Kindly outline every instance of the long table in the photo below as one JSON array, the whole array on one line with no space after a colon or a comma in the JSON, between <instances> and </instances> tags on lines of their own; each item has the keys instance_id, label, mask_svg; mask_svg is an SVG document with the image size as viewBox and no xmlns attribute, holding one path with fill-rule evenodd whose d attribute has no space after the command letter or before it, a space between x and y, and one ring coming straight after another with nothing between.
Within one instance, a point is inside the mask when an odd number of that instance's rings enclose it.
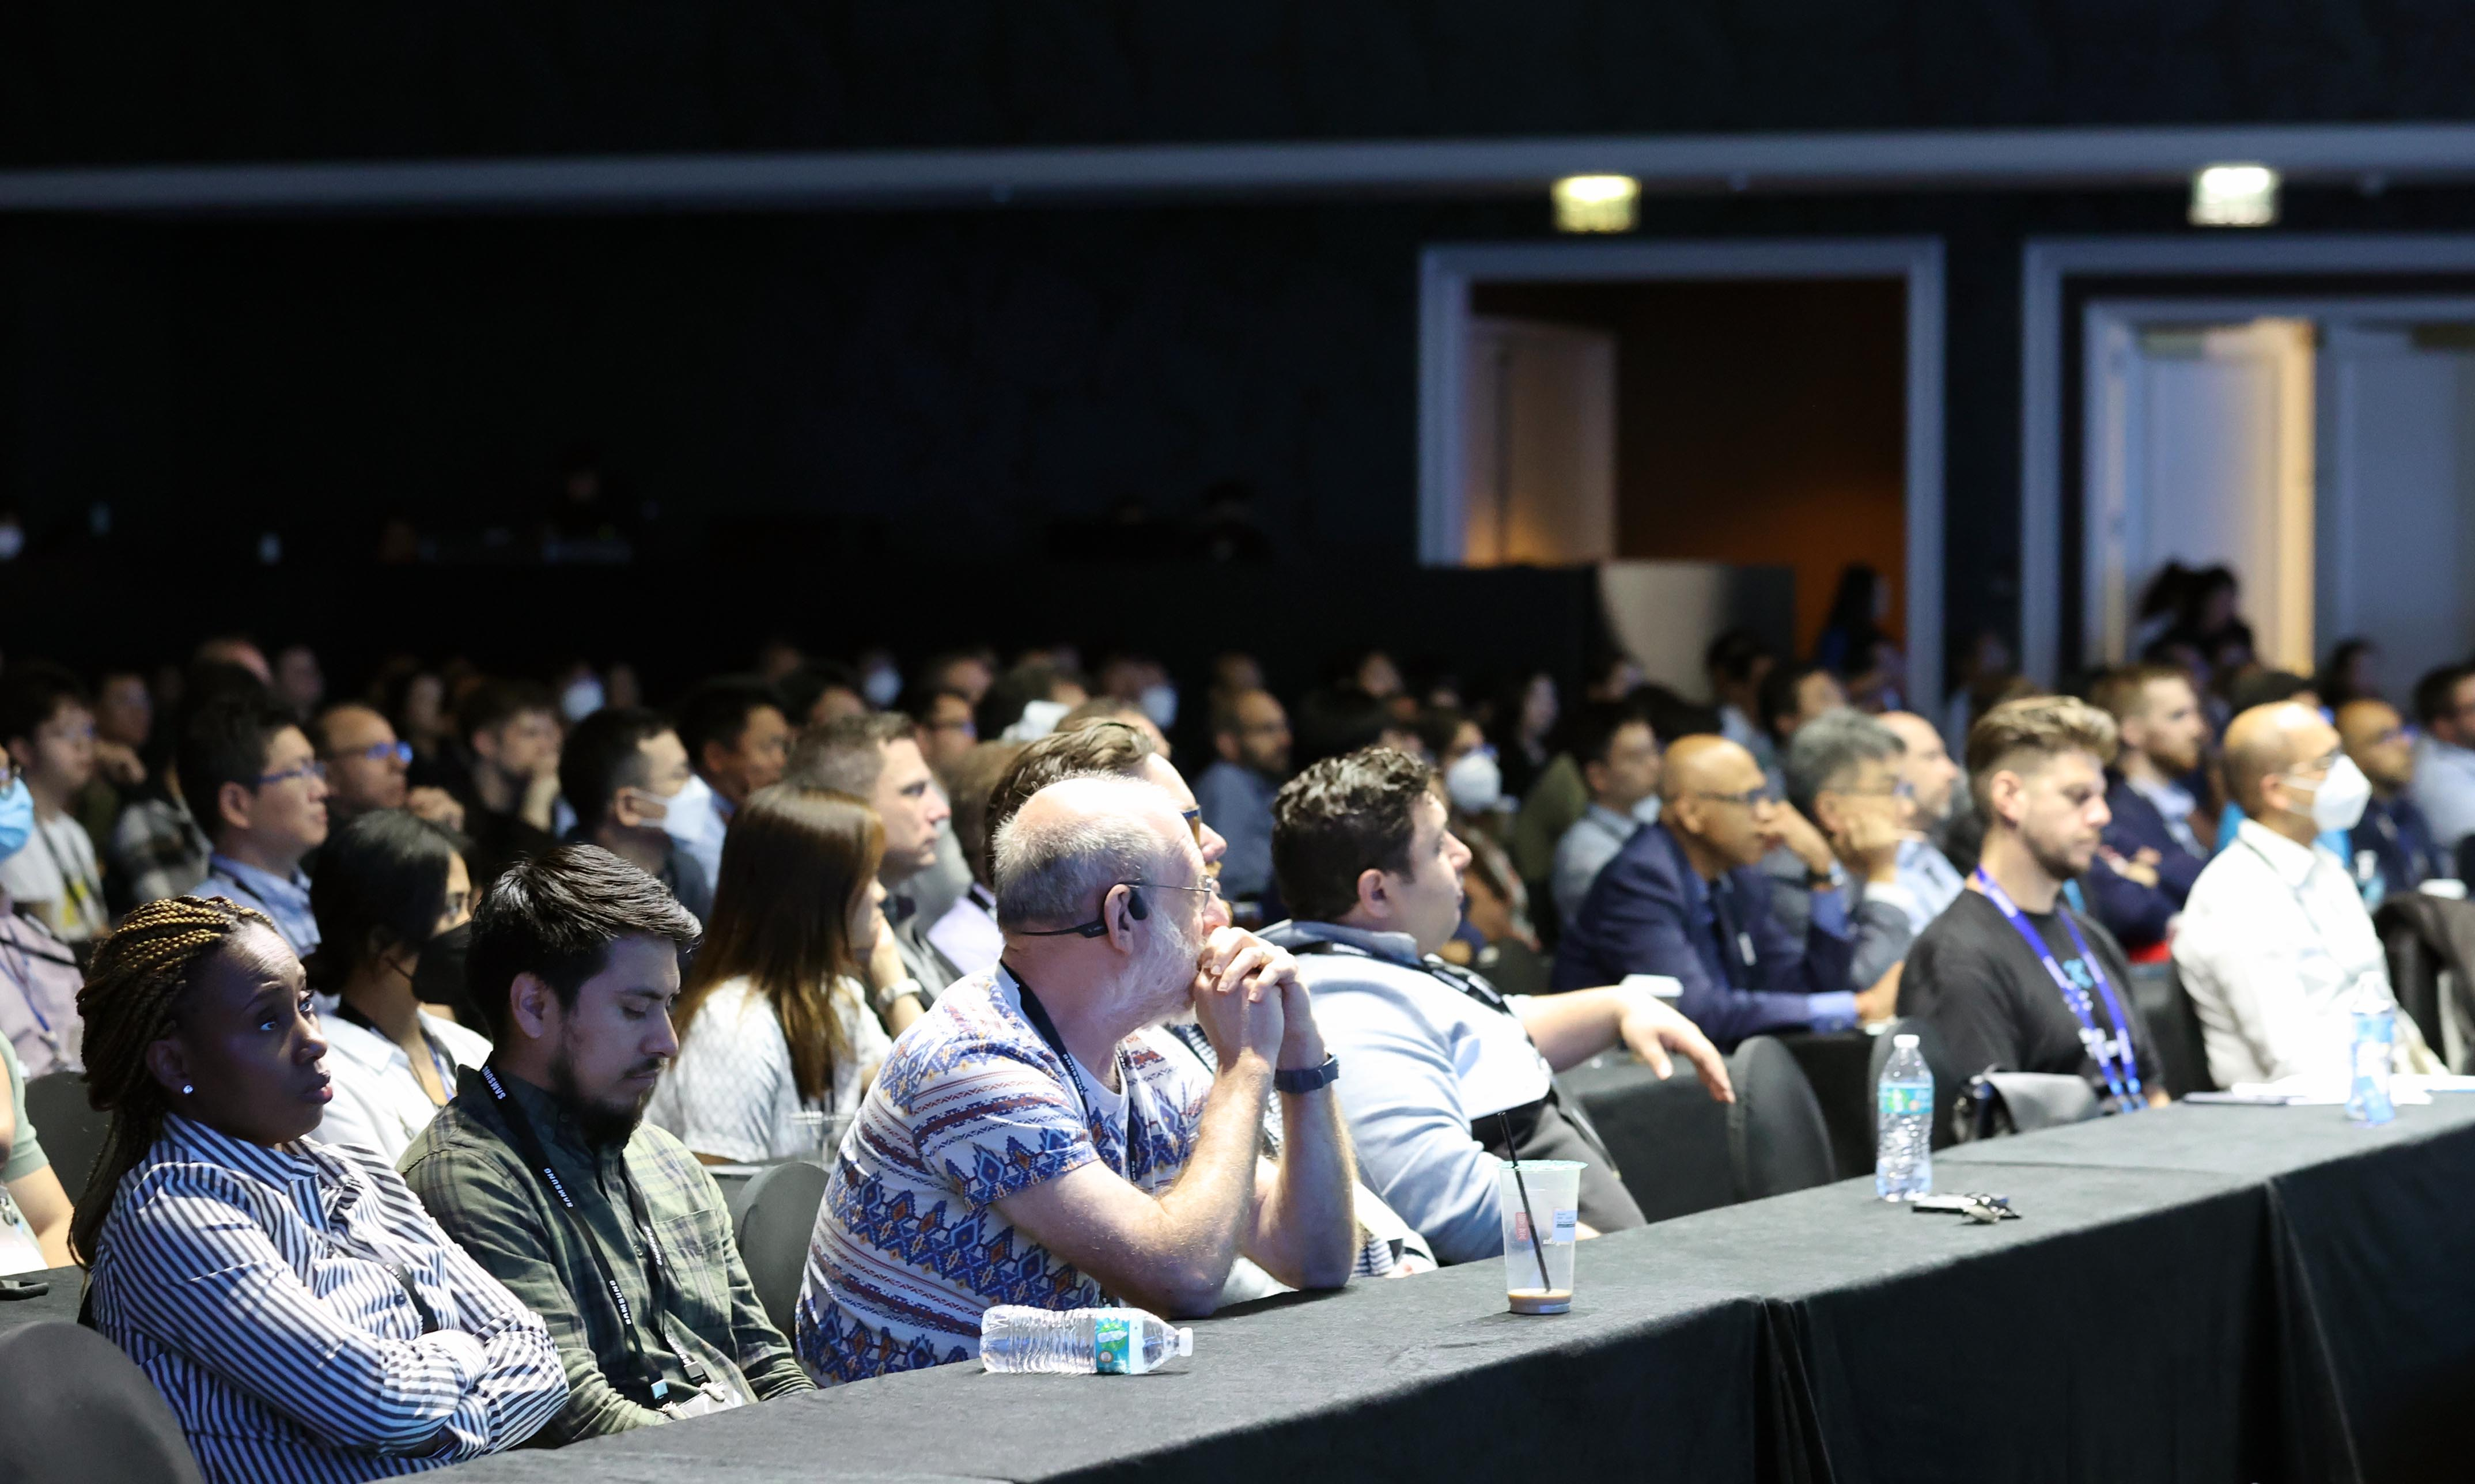
<instances>
[{"instance_id":1,"label":"long table","mask_svg":"<svg viewBox=\"0 0 2475 1484\"><path fill-rule=\"evenodd\" d=\"M2475 1097L2407 1108L2386 1129L2356 1128L2338 1109L2184 1107L1972 1147L1938 1156L1938 1188L2007 1193L2025 1219L1985 1228L1880 1204L1856 1180L1620 1232L1581 1249L1575 1313L1556 1319L1506 1314L1498 1263L1263 1302L1198 1324L1194 1356L1147 1378L990 1376L971 1364L903 1375L719 1417L547 1451L519 1451L461 1466L458 1481L756 1484L760 1481L1359 1477L1417 1480L1557 1474L1715 1480L2388 1480L2465 1476L2459 1412L2475 1382Z\"/></svg>"}]
</instances>

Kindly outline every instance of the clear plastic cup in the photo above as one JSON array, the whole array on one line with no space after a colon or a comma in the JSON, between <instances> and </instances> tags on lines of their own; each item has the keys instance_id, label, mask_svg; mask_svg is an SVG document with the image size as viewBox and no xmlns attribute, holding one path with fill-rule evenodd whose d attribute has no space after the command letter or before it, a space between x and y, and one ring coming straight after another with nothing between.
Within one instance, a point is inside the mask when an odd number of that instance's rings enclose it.
<instances>
[{"instance_id":1,"label":"clear plastic cup","mask_svg":"<svg viewBox=\"0 0 2475 1484\"><path fill-rule=\"evenodd\" d=\"M1512 1312L1524 1314L1566 1313L1571 1306L1578 1217L1579 1161L1525 1160L1501 1164L1499 1189L1508 1303Z\"/></svg>"}]
</instances>

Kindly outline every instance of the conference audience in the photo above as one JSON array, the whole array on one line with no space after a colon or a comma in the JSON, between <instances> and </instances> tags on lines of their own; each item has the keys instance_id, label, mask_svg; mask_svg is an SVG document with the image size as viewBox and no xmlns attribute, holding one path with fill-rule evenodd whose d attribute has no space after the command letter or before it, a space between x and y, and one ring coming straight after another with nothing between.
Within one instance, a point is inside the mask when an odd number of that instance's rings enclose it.
<instances>
[{"instance_id":1,"label":"conference audience","mask_svg":"<svg viewBox=\"0 0 2475 1484\"><path fill-rule=\"evenodd\" d=\"M523 682L485 680L473 687L456 710L457 743L448 756L445 787L462 806L477 888L483 889L511 864L554 847L561 732L551 698L541 686Z\"/></svg>"},{"instance_id":2,"label":"conference audience","mask_svg":"<svg viewBox=\"0 0 2475 1484\"><path fill-rule=\"evenodd\" d=\"M325 769L293 714L262 693L235 693L208 703L189 718L180 742L178 771L184 796L197 801L201 825L213 844L201 892L235 901L265 915L297 957L309 955L321 941L302 861L326 840L329 831Z\"/></svg>"},{"instance_id":3,"label":"conference audience","mask_svg":"<svg viewBox=\"0 0 2475 1484\"><path fill-rule=\"evenodd\" d=\"M1337 1089L1365 1181L1451 1264L1501 1254L1498 1172L1505 1157L1583 1160L1579 1215L1582 1236L1642 1224L1644 1217L1593 1131L1568 1109L1551 1076L1621 1044L1667 1076L1671 1050L1690 1058L1716 1100L1732 1101L1724 1060L1695 1027L1646 990L1605 987L1509 1001L1483 978L1435 957L1461 918L1462 878L1471 855L1449 828L1437 773L1420 759L1380 746L1315 764L1283 788L1276 803L1275 863L1283 897L1298 915L1266 931L1265 938L1290 951L1314 1000L1315 1023L1347 1073Z\"/></svg>"},{"instance_id":4,"label":"conference audience","mask_svg":"<svg viewBox=\"0 0 2475 1484\"><path fill-rule=\"evenodd\" d=\"M36 828L36 808L28 782L16 773L9 753L0 750L0 1032L28 1076L82 1070L82 1028L74 1003L83 980L75 951L37 918L17 912L6 886L8 863L31 847Z\"/></svg>"},{"instance_id":5,"label":"conference audience","mask_svg":"<svg viewBox=\"0 0 2475 1484\"><path fill-rule=\"evenodd\" d=\"M937 864L941 827L947 825L952 812L926 765L911 718L895 713L846 718L802 735L793 751L785 779L802 787L825 790L867 801L880 821L885 839L879 876L889 892L885 910L905 975L903 983L871 983L872 1000L888 1006L887 1029L898 1035L948 982L924 936L932 923L905 888Z\"/></svg>"},{"instance_id":6,"label":"conference audience","mask_svg":"<svg viewBox=\"0 0 2475 1484\"><path fill-rule=\"evenodd\" d=\"M1891 711L1876 718L1902 743L1898 766L1900 782L1905 785L1906 824L1896 855L1897 881L1906 895L1912 932L1920 933L1964 890L1964 878L1935 840L1951 818L1960 768L1949 756L1940 731L1926 718L1912 712Z\"/></svg>"},{"instance_id":7,"label":"conference audience","mask_svg":"<svg viewBox=\"0 0 2475 1484\"><path fill-rule=\"evenodd\" d=\"M2097 864L2086 877L2086 888L2095 914L2127 950L2137 952L2169 940L2192 885L2210 855L2214 839L2200 836L2201 804L2184 781L2197 773L2210 724L2186 673L2170 667L2144 665L2116 669L2099 677L2091 699L2114 719L2119 749L2108 774L2107 804L2111 821L2103 829Z\"/></svg>"},{"instance_id":8,"label":"conference audience","mask_svg":"<svg viewBox=\"0 0 2475 1484\"><path fill-rule=\"evenodd\" d=\"M1712 640L1703 655L1703 669L1719 717L1719 734L1752 752L1767 773L1778 763L1772 742L1759 723L1761 687L1777 661L1770 647L1751 630L1739 627L1725 631Z\"/></svg>"},{"instance_id":9,"label":"conference audience","mask_svg":"<svg viewBox=\"0 0 2475 1484\"><path fill-rule=\"evenodd\" d=\"M999 968L955 985L897 1045L868 1096L816 1226L796 1328L800 1357L821 1384L968 1359L976 1353L982 1314L996 1302L1066 1309L1117 1301L1174 1316L1210 1311L1240 1253L1291 1287L1339 1287L1357 1257L1351 1160L1313 1010L1289 956L1231 927L1179 802L1152 784L1114 776L1070 778L1043 789L994 833L992 863L1006 948ZM1165 1055L1150 1026L1191 1010L1209 1037L1219 1070L1207 1079L1194 1058ZM1261 1121L1278 1081L1286 1134L1278 1162L1258 1158ZM955 1242L1007 1254L1004 1263L942 1261Z\"/></svg>"},{"instance_id":10,"label":"conference audience","mask_svg":"<svg viewBox=\"0 0 2475 1484\"><path fill-rule=\"evenodd\" d=\"M316 1133L327 1144L353 1144L379 1154L391 1166L454 1094L461 1068L482 1065L491 1048L483 1036L424 1008L414 989L420 959L435 939L470 920L471 880L454 841L442 828L402 810L365 812L335 832L322 848L309 896L322 940L305 965L316 999L333 1095Z\"/></svg>"},{"instance_id":11,"label":"conference audience","mask_svg":"<svg viewBox=\"0 0 2475 1484\"><path fill-rule=\"evenodd\" d=\"M724 831L735 811L755 791L782 779L793 734L773 687L751 677L723 677L697 686L676 707L678 738L698 784L698 796L682 800L681 807L691 817L676 822L671 833L696 861L708 889L717 879Z\"/></svg>"},{"instance_id":12,"label":"conference audience","mask_svg":"<svg viewBox=\"0 0 2475 1484\"><path fill-rule=\"evenodd\" d=\"M331 1096L324 1042L300 963L263 914L227 902L185 897L143 904L99 947L79 1006L87 1028L89 1099L111 1118L102 1156L70 1223L71 1249L88 1268L92 1324L150 1376L180 1422L203 1473L212 1484L331 1483L433 1470L530 1439L568 1399L556 1350L543 1320L440 1231L393 1170L370 1152L313 1139Z\"/></svg>"},{"instance_id":13,"label":"conference audience","mask_svg":"<svg viewBox=\"0 0 2475 1484\"><path fill-rule=\"evenodd\" d=\"M74 1261L69 1245L72 1206L26 1109L25 1089L29 1074L11 1043L0 1041L0 1071L9 1084L0 1102L0 1179L7 1194L0 1201L0 1277L67 1267Z\"/></svg>"},{"instance_id":14,"label":"conference audience","mask_svg":"<svg viewBox=\"0 0 2475 1484\"><path fill-rule=\"evenodd\" d=\"M2436 840L2428 822L2408 792L2413 778L2413 741L2395 708L2377 698L2358 698L2338 708L2335 721L2345 752L2369 782L2370 794L2362 816L2348 833L2346 863L2367 908L2377 908L2386 897L2418 889L2427 879L2463 877L2460 867Z\"/></svg>"},{"instance_id":15,"label":"conference audience","mask_svg":"<svg viewBox=\"0 0 2475 1484\"><path fill-rule=\"evenodd\" d=\"M1816 871L1801 888L1813 898L1802 938L1789 933L1772 910L1775 887L1758 864L1785 837L1780 803L1749 750L1716 736L1692 736L1671 743L1663 762L1660 820L1635 834L1604 868L1559 945L1552 983L1558 991L1618 983L1633 973L1671 976L1682 985L1676 1008L1724 1049L1758 1033L1788 1030L1845 1030L1887 1012L1873 990L1863 999L1849 987L1853 946L1835 877Z\"/></svg>"},{"instance_id":16,"label":"conference audience","mask_svg":"<svg viewBox=\"0 0 2475 1484\"><path fill-rule=\"evenodd\" d=\"M714 831L713 795L692 768L688 747L670 721L644 708L605 707L577 723L562 744L557 765L562 795L576 820L568 840L598 845L651 875L700 921L711 916L715 884L693 846Z\"/></svg>"},{"instance_id":17,"label":"conference audience","mask_svg":"<svg viewBox=\"0 0 2475 1484\"><path fill-rule=\"evenodd\" d=\"M154 726L154 702L143 676L127 668L101 671L92 692L94 770L86 787L73 798L70 809L99 853L107 848L120 812L134 792L146 787L161 759L148 760ZM107 869L105 883L109 907L112 883Z\"/></svg>"},{"instance_id":18,"label":"conference audience","mask_svg":"<svg viewBox=\"0 0 2475 1484\"><path fill-rule=\"evenodd\" d=\"M109 924L102 875L93 841L70 809L74 800L94 776L94 722L84 692L73 675L55 666L19 663L0 677L0 739L33 804L30 844L0 862L0 885L17 907L63 942L85 944L105 931Z\"/></svg>"},{"instance_id":19,"label":"conference audience","mask_svg":"<svg viewBox=\"0 0 2475 1484\"><path fill-rule=\"evenodd\" d=\"M708 1162L747 1162L820 1156L820 1129L800 1114L851 1114L891 1046L861 975L872 956L894 953L879 907L886 891L877 878L884 831L867 805L847 795L783 783L750 794L737 813L725 842L713 913L671 1017L680 1044L648 1108L647 1118Z\"/></svg>"},{"instance_id":20,"label":"conference audience","mask_svg":"<svg viewBox=\"0 0 2475 1484\"><path fill-rule=\"evenodd\" d=\"M994 965L1002 950L1002 937L995 920L995 903L988 862L991 794L1028 743L1011 740L978 743L949 769L952 814L949 823L972 877L963 896L925 932L927 945L936 955L938 972L947 983Z\"/></svg>"},{"instance_id":21,"label":"conference audience","mask_svg":"<svg viewBox=\"0 0 2475 1484\"><path fill-rule=\"evenodd\" d=\"M1193 785L1204 817L1229 843L1219 866L1223 893L1233 901L1260 900L1271 883L1272 799L1288 773L1292 740L1286 710L1268 692L1254 688L1214 702L1212 720L1216 758Z\"/></svg>"},{"instance_id":22,"label":"conference audience","mask_svg":"<svg viewBox=\"0 0 2475 1484\"><path fill-rule=\"evenodd\" d=\"M1661 754L1650 721L1636 708L1622 702L1593 701L1581 708L1574 718L1572 757L1580 764L1590 805L1556 842L1553 863L1552 898L1559 925L1571 923L1600 871L1645 824L1656 820Z\"/></svg>"},{"instance_id":23,"label":"conference audience","mask_svg":"<svg viewBox=\"0 0 2475 1484\"><path fill-rule=\"evenodd\" d=\"M698 924L652 877L597 846L562 844L513 867L489 888L473 920L468 964L473 1000L489 1025L494 1049L486 1065L461 1073L457 1094L400 1161L407 1183L441 1228L546 1323L570 1388L566 1401L540 1435L553 1445L701 1415L811 1389L793 1353L755 1300L720 1190L696 1157L672 1135L642 1121L646 1104L678 1047L669 1013L680 991L679 956L698 939Z\"/></svg>"},{"instance_id":24,"label":"conference audience","mask_svg":"<svg viewBox=\"0 0 2475 1484\"><path fill-rule=\"evenodd\" d=\"M1847 694L1837 676L1816 664L1777 664L1768 669L1756 693L1757 718L1761 733L1774 753L1763 768L1777 790L1784 791L1783 766L1786 748L1798 729L1826 712L1849 706Z\"/></svg>"},{"instance_id":25,"label":"conference audience","mask_svg":"<svg viewBox=\"0 0 2475 1484\"><path fill-rule=\"evenodd\" d=\"M2475 835L2475 665L2457 664L2443 667L2424 675L2414 687L2413 702L2422 733L2415 744L2410 796L2428 821L2436 843L2443 850L2456 853L2464 839Z\"/></svg>"},{"instance_id":26,"label":"conference audience","mask_svg":"<svg viewBox=\"0 0 2475 1484\"><path fill-rule=\"evenodd\" d=\"M2116 724L2104 711L2073 697L2033 697L2002 702L1973 725L1965 753L1970 784L1986 831L1971 887L1915 940L1900 983L1899 1012L1929 1022L1963 1079L1990 1070L2081 1075L2107 1111L2165 1103L2154 1046L2129 989L2129 962L2103 924L2061 902L2065 884L2088 872L2110 818L2105 769L2117 747ZM1939 1090L1946 1108L1965 1086Z\"/></svg>"},{"instance_id":27,"label":"conference audience","mask_svg":"<svg viewBox=\"0 0 2475 1484\"><path fill-rule=\"evenodd\" d=\"M1804 936L1811 905L1822 893L1809 884L1828 878L1851 939L1848 988L1862 992L1879 988L1870 1019L1886 1019L1896 999L1896 981L1882 982L1897 970L1914 937L1915 905L1898 880L1898 852L1905 824L1903 784L1898 774L1902 746L1896 734L1870 716L1843 707L1815 718L1798 730L1783 755L1789 799L1777 813L1782 840L1763 857L1763 869L1774 881L1770 911L1792 938Z\"/></svg>"},{"instance_id":28,"label":"conference audience","mask_svg":"<svg viewBox=\"0 0 2475 1484\"><path fill-rule=\"evenodd\" d=\"M1501 758L1506 791L1514 800L1525 800L1553 755L1549 741L1563 711L1554 674L1541 669L1522 674L1497 692L1495 711L1489 733Z\"/></svg>"},{"instance_id":29,"label":"conference audience","mask_svg":"<svg viewBox=\"0 0 2475 1484\"><path fill-rule=\"evenodd\" d=\"M2201 1024L2210 1074L2220 1086L2301 1077L2324 1084L2345 1083L2352 1072L2353 1013L2396 1009L2383 946L2348 864L2317 841L2324 832L2353 829L2372 792L2369 781L2343 747L2339 732L2304 704L2279 702L2242 712L2224 737L2228 788L2245 815L2231 844L2204 868L2190 894L2171 953ZM2394 1043L2397 1071L2442 1071L2410 1016L2398 1014Z\"/></svg>"},{"instance_id":30,"label":"conference audience","mask_svg":"<svg viewBox=\"0 0 2475 1484\"><path fill-rule=\"evenodd\" d=\"M932 772L940 774L979 741L973 698L958 688L943 686L907 693L897 707L914 721L916 737Z\"/></svg>"},{"instance_id":31,"label":"conference audience","mask_svg":"<svg viewBox=\"0 0 2475 1484\"><path fill-rule=\"evenodd\" d=\"M374 707L355 702L334 704L317 716L312 727L317 754L328 773L330 828L339 828L360 815L375 811L405 809L416 816L458 833L463 829L463 807L442 788L409 788L408 773L414 750L400 739L384 716Z\"/></svg>"}]
</instances>

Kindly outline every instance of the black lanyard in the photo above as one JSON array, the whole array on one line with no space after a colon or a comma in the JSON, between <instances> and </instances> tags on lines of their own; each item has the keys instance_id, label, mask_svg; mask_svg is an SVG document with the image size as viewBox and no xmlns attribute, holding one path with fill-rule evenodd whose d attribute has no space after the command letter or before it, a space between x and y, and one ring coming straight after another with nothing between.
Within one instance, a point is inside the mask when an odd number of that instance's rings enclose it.
<instances>
[{"instance_id":1,"label":"black lanyard","mask_svg":"<svg viewBox=\"0 0 2475 1484\"><path fill-rule=\"evenodd\" d=\"M1063 1062L1081 1101L1087 1124L1093 1118L1097 1105L1083 1082L1074 1058L1066 1047L1052 1019L1029 984L1008 966L1005 972L1015 980L1023 1012L1037 1033ZM1120 1176L1132 1183L1132 1156L1138 1140L1143 1136L1143 1127L1134 1093L1132 1073L1119 1056L1118 1067L1126 1112L1126 1128Z\"/></svg>"},{"instance_id":2,"label":"black lanyard","mask_svg":"<svg viewBox=\"0 0 2475 1484\"><path fill-rule=\"evenodd\" d=\"M527 1116L508 1095L494 1069L484 1065L478 1072L502 1111L518 1151L554 1197L593 1260L616 1312L645 1387L656 1407L664 1402L670 1386L644 1349L633 1312L599 1243L544 1150ZM691 1386L701 1387L708 1378L704 1367L686 1347L673 1344L665 1326L664 1298L668 1265L652 1234L649 1213L625 1168L624 1149L620 1156L620 1177L646 1268L651 1322L673 1351Z\"/></svg>"}]
</instances>

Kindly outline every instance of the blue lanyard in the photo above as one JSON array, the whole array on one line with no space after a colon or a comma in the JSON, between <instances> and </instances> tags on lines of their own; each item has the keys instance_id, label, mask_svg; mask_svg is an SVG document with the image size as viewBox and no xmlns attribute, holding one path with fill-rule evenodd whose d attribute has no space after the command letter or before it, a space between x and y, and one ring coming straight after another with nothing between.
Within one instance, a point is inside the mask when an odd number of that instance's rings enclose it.
<instances>
[{"instance_id":1,"label":"blue lanyard","mask_svg":"<svg viewBox=\"0 0 2475 1484\"><path fill-rule=\"evenodd\" d=\"M2115 1030L2110 1043L2120 1051L2120 1069L2116 1058L2108 1053L2109 1038L2097 1028L2089 992L2072 982L2056 960L2047 944L2009 897L1980 865L1971 878L2036 953L2079 1023L2089 1055L2096 1061L2119 1111L2135 1112L2145 1106L2127 1019L2109 980L2067 911L2059 914L2078 955L2103 997Z\"/></svg>"}]
</instances>

